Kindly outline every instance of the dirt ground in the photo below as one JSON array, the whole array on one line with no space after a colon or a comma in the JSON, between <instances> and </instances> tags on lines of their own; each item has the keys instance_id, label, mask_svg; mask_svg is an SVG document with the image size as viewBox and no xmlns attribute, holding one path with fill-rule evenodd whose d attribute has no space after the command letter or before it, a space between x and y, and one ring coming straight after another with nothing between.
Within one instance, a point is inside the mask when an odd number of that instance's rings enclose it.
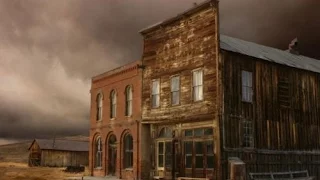
<instances>
[{"instance_id":1,"label":"dirt ground","mask_svg":"<svg viewBox=\"0 0 320 180\"><path fill-rule=\"evenodd\" d=\"M0 162L0 180L62 180L67 177L77 177L81 176L88 175L88 169L86 166L86 171L83 173L69 173L63 172L64 168L60 168L38 167L28 167L28 165L24 163L2 162Z\"/></svg>"}]
</instances>

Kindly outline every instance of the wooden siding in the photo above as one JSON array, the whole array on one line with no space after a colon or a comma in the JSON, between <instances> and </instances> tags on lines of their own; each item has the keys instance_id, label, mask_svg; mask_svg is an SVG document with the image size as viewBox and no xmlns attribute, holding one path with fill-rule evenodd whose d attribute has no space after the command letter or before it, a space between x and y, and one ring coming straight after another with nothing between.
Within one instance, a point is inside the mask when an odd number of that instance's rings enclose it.
<instances>
[{"instance_id":1,"label":"wooden siding","mask_svg":"<svg viewBox=\"0 0 320 180\"><path fill-rule=\"evenodd\" d=\"M148 122L181 121L191 120L194 121L206 119L213 119L216 112L217 76L217 70L216 51L217 45L216 26L217 12L214 6L210 6L205 9L171 24L153 31L144 36L144 41L143 64L145 68L143 75L142 114L143 120ZM193 102L192 97L192 70L202 67L204 75L203 77L204 83L204 100L199 102ZM180 104L176 106L171 106L170 81L170 77L176 75L180 75ZM160 108L151 108L151 83L153 79L160 79Z\"/></svg>"},{"instance_id":2,"label":"wooden siding","mask_svg":"<svg viewBox=\"0 0 320 180\"><path fill-rule=\"evenodd\" d=\"M29 150L29 158L28 165L31 166L36 166L40 165L41 159L41 150L38 144L37 143L33 143Z\"/></svg>"},{"instance_id":3,"label":"wooden siding","mask_svg":"<svg viewBox=\"0 0 320 180\"><path fill-rule=\"evenodd\" d=\"M63 167L69 166L86 165L87 167L88 163L88 159L89 153L87 152L79 152L67 151L47 150L42 150L41 159L41 165L44 166Z\"/></svg>"},{"instance_id":4,"label":"wooden siding","mask_svg":"<svg viewBox=\"0 0 320 180\"><path fill-rule=\"evenodd\" d=\"M222 51L224 111L222 120L223 133L222 131L223 151L222 163L227 167L227 157L238 156L247 163L248 172L258 172L281 171L309 169L311 175L320 177L318 160L320 156L319 150L320 144L320 124L319 120L320 110L320 78L319 74L287 67L281 65L226 51ZM241 95L241 70L251 71L253 76L253 103L242 102ZM253 122L253 146L248 148L242 146L243 131L241 123L244 119ZM226 169L224 170L223 177L227 178Z\"/></svg>"}]
</instances>

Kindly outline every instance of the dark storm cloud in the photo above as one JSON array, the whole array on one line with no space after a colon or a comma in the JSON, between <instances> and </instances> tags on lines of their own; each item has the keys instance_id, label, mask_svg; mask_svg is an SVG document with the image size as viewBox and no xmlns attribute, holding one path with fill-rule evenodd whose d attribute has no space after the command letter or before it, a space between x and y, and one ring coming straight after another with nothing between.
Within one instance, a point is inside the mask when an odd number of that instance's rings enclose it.
<instances>
[{"instance_id":1,"label":"dark storm cloud","mask_svg":"<svg viewBox=\"0 0 320 180\"><path fill-rule=\"evenodd\" d=\"M233 36L242 38L247 40L282 49L287 49L290 42L292 40L296 37L299 39L300 52L305 55L320 59L320 32L319 34L320 26L320 11L318 10L320 6L320 1L316 0L266 0L243 0L239 1L233 0L221 0L220 7L221 17L221 31L226 34Z\"/></svg>"},{"instance_id":2,"label":"dark storm cloud","mask_svg":"<svg viewBox=\"0 0 320 180\"><path fill-rule=\"evenodd\" d=\"M88 134L90 97L89 91L91 77L125 63L141 58L142 48L142 39L138 32L141 29L157 22L176 15L188 8L192 7L194 2L202 2L202 0L90 0L70 0L66 1L40 0L0 0L0 126L0 138L19 138L48 137L56 135ZM318 0L240 0L220 0L221 26L222 33L267 45L285 49L293 38L298 37L302 53L309 56L320 58L319 46L320 38L320 21L318 8L320 4Z\"/></svg>"},{"instance_id":3,"label":"dark storm cloud","mask_svg":"<svg viewBox=\"0 0 320 180\"><path fill-rule=\"evenodd\" d=\"M7 142L1 138L15 139L41 137L51 137L55 134L59 135L88 134L89 128L90 80L92 76L103 72L130 61L136 60L141 57L142 41L138 31L149 24L174 15L183 10L192 6L193 0L184 1L182 4L180 0L159 0L155 1L141 0L132 1L78 0L59 1L43 0L0 0L0 83L0 87L0 141Z\"/></svg>"}]
</instances>

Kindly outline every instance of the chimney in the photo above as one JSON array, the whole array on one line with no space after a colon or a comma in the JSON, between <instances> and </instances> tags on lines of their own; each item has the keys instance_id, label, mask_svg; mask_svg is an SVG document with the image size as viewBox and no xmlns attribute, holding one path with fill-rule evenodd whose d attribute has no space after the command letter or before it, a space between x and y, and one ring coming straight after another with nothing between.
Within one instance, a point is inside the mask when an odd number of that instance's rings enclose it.
<instances>
[{"instance_id":1,"label":"chimney","mask_svg":"<svg viewBox=\"0 0 320 180\"><path fill-rule=\"evenodd\" d=\"M294 39L293 39L289 45L288 49L289 47L288 51L293 54L298 55L299 55L298 44L298 39L296 38Z\"/></svg>"}]
</instances>

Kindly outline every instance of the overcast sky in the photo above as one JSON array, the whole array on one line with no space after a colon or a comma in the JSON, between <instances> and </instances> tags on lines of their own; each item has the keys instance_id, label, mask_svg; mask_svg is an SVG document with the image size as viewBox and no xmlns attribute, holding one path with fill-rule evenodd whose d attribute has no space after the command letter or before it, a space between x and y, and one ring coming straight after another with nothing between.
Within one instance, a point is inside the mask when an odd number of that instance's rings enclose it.
<instances>
[{"instance_id":1,"label":"overcast sky","mask_svg":"<svg viewBox=\"0 0 320 180\"><path fill-rule=\"evenodd\" d=\"M202 3L202 0L82 0L0 0L0 127L0 144L16 139L51 137L55 134L62 136L79 134L88 135L89 130L90 78L93 76L129 62L140 59L142 52L142 39L138 31L143 28L177 14L188 8L192 7L194 2ZM320 13L317 8L320 7L320 2L315 0L220 0L220 15L221 33L285 50L291 40L298 36L301 54L320 59Z\"/></svg>"}]
</instances>

